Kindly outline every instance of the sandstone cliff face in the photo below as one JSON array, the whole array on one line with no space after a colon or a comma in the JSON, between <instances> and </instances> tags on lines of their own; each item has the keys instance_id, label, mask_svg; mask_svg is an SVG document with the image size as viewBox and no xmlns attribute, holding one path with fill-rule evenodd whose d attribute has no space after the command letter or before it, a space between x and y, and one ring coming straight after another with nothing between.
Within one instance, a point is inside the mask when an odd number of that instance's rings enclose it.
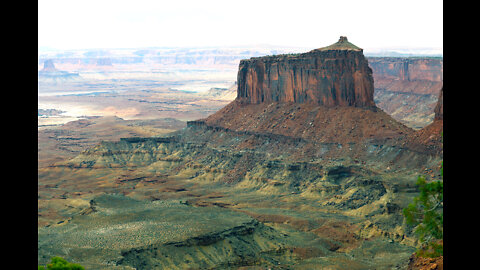
<instances>
[{"instance_id":1,"label":"sandstone cliff face","mask_svg":"<svg viewBox=\"0 0 480 270\"><path fill-rule=\"evenodd\" d=\"M437 102L440 90L443 86L443 59L439 58L426 57L422 58L400 57L372 57L368 58L369 66L372 68L375 85L374 99L377 106L396 119L414 129L420 129L426 126L432 122L434 118L434 109Z\"/></svg>"},{"instance_id":2,"label":"sandstone cliff face","mask_svg":"<svg viewBox=\"0 0 480 270\"><path fill-rule=\"evenodd\" d=\"M312 103L329 107L340 106L370 107L375 106L373 99L373 93L374 89L372 72L365 58L361 49L348 42L345 37L341 37L339 41L332 45L305 53L289 55L281 55L251 58L240 62L237 79L238 85L237 100L250 104L277 102Z\"/></svg>"},{"instance_id":3,"label":"sandstone cliff face","mask_svg":"<svg viewBox=\"0 0 480 270\"><path fill-rule=\"evenodd\" d=\"M372 70L375 82L375 87L379 89L384 89L397 92L420 94L431 94L438 95L439 92L443 84L443 59L439 58L409 58L387 57L372 57L367 59Z\"/></svg>"},{"instance_id":4,"label":"sandstone cliff face","mask_svg":"<svg viewBox=\"0 0 480 270\"><path fill-rule=\"evenodd\" d=\"M440 93L437 104L434 110L435 114L435 116L434 120L443 120L443 87L440 92Z\"/></svg>"}]
</instances>

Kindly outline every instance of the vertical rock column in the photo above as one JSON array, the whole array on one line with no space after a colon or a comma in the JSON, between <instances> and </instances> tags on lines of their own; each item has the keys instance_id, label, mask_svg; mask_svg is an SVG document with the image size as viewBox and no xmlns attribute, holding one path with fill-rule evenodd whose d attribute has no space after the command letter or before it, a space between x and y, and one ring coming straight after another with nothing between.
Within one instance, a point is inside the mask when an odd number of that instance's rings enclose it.
<instances>
[{"instance_id":1,"label":"vertical rock column","mask_svg":"<svg viewBox=\"0 0 480 270\"><path fill-rule=\"evenodd\" d=\"M237 99L246 103L279 102L312 103L325 106L344 106L367 107L375 106L373 99L373 79L372 72L363 54L363 50L348 42L347 38L342 36L338 42L329 46L301 54L255 57L240 62L237 78L238 86Z\"/></svg>"}]
</instances>

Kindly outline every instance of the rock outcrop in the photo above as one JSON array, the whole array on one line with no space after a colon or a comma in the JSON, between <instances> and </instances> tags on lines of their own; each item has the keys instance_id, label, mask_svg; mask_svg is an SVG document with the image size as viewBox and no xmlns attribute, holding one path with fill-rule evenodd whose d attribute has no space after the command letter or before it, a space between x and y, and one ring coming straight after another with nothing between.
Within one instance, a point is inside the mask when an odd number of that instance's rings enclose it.
<instances>
[{"instance_id":1,"label":"rock outcrop","mask_svg":"<svg viewBox=\"0 0 480 270\"><path fill-rule=\"evenodd\" d=\"M426 126L432 122L434 118L433 110L437 102L440 90L443 86L443 59L439 57L368 57L368 63L372 70L375 83L374 101L376 105L397 120L415 129L420 129Z\"/></svg>"},{"instance_id":2,"label":"rock outcrop","mask_svg":"<svg viewBox=\"0 0 480 270\"><path fill-rule=\"evenodd\" d=\"M58 71L55 67L53 61L54 60L49 59L44 62L44 66L42 70L40 71L45 72L58 72Z\"/></svg>"},{"instance_id":3,"label":"rock outcrop","mask_svg":"<svg viewBox=\"0 0 480 270\"><path fill-rule=\"evenodd\" d=\"M238 85L237 99L245 103L254 104L266 102L279 102L312 103L331 107L336 106L374 107L373 94L374 89L372 72L363 54L363 50L352 44L343 36L338 42L326 47L299 54L290 54L260 57L253 57L247 60L240 61L237 79Z\"/></svg>"},{"instance_id":4,"label":"rock outcrop","mask_svg":"<svg viewBox=\"0 0 480 270\"><path fill-rule=\"evenodd\" d=\"M77 77L80 75L77 73L75 73L63 71L56 69L53 60L49 59L45 60L43 69L38 72L39 78L40 79L49 78L58 79L56 78L63 79L67 79Z\"/></svg>"},{"instance_id":5,"label":"rock outcrop","mask_svg":"<svg viewBox=\"0 0 480 270\"><path fill-rule=\"evenodd\" d=\"M443 58L427 58L429 57L419 58L407 57L403 58L395 57L368 57L369 66L372 68L376 88L383 89L387 89L391 91L418 94L431 94L438 95L439 92L443 84Z\"/></svg>"},{"instance_id":6,"label":"rock outcrop","mask_svg":"<svg viewBox=\"0 0 480 270\"><path fill-rule=\"evenodd\" d=\"M347 41L346 37L341 37L339 41L332 45L301 54L260 57L242 61L239 66L237 98L231 103L205 119L206 126L219 127L238 132L253 132L261 134L274 134L323 143L358 143L368 140L395 140L413 132L413 130L398 122L375 106L373 98L373 76L361 49Z\"/></svg>"},{"instance_id":7,"label":"rock outcrop","mask_svg":"<svg viewBox=\"0 0 480 270\"><path fill-rule=\"evenodd\" d=\"M441 89L437 104L434 110L435 114L434 121L437 120L443 120L443 86L442 89Z\"/></svg>"}]
</instances>

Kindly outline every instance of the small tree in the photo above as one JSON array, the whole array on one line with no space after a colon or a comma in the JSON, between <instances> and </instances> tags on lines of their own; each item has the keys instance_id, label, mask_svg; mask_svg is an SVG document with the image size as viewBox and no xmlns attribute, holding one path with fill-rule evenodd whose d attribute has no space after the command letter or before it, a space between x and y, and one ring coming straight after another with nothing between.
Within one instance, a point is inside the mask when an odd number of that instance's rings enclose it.
<instances>
[{"instance_id":1,"label":"small tree","mask_svg":"<svg viewBox=\"0 0 480 270\"><path fill-rule=\"evenodd\" d=\"M419 196L415 197L413 203L409 204L407 208L403 209L403 213L406 219L406 223L409 225L414 226L414 231L422 245L421 249L417 250L417 255L425 257L437 257L443 255L443 226L443 181L437 181L427 182L424 176L419 176L417 180L417 185L419 186L420 192ZM441 176L443 180L443 164L442 162L441 172Z\"/></svg>"},{"instance_id":2,"label":"small tree","mask_svg":"<svg viewBox=\"0 0 480 270\"><path fill-rule=\"evenodd\" d=\"M85 268L79 264L71 263L60 257L52 257L51 259L51 263L47 264L46 268L43 266L38 266L38 270L85 270Z\"/></svg>"}]
</instances>

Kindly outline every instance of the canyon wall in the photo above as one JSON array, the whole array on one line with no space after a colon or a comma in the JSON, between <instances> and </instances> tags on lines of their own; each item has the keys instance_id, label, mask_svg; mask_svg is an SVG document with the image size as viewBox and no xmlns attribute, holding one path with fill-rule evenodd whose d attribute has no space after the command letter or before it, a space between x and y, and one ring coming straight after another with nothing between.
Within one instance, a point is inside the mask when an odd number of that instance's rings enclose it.
<instances>
[{"instance_id":1,"label":"canyon wall","mask_svg":"<svg viewBox=\"0 0 480 270\"><path fill-rule=\"evenodd\" d=\"M376 88L381 89L398 92L420 94L431 94L438 95L443 83L443 58L434 58L422 57L416 58L386 57L369 57L368 61L373 73Z\"/></svg>"},{"instance_id":2,"label":"canyon wall","mask_svg":"<svg viewBox=\"0 0 480 270\"><path fill-rule=\"evenodd\" d=\"M337 106L371 107L375 106L373 95L374 89L372 72L363 54L363 50L348 42L346 37L341 37L339 41L332 45L305 53L280 55L260 57L254 57L240 62L237 78L238 85L237 100L250 104L275 102L313 103L330 107Z\"/></svg>"},{"instance_id":3,"label":"canyon wall","mask_svg":"<svg viewBox=\"0 0 480 270\"><path fill-rule=\"evenodd\" d=\"M434 110L435 114L434 120L443 120L443 86L442 89L441 89L437 104Z\"/></svg>"},{"instance_id":4,"label":"canyon wall","mask_svg":"<svg viewBox=\"0 0 480 270\"><path fill-rule=\"evenodd\" d=\"M443 59L438 57L368 57L368 63L372 70L375 84L374 100L377 106L397 120L414 129L420 129L431 123L434 119L434 110L439 96L440 90L443 86Z\"/></svg>"}]
</instances>

